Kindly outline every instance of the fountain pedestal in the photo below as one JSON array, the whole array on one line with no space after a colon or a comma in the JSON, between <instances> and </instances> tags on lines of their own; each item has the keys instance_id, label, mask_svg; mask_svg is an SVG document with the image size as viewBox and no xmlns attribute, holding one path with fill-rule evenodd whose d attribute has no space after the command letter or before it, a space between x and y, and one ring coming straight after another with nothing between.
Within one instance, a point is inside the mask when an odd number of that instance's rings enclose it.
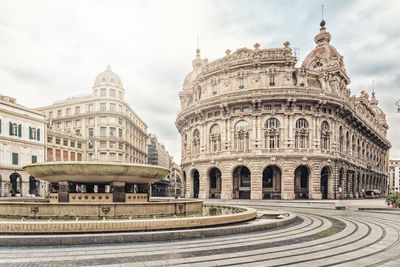
<instances>
[{"instance_id":1,"label":"fountain pedestal","mask_svg":"<svg viewBox=\"0 0 400 267\"><path fill-rule=\"evenodd\" d=\"M58 183L59 187L58 194L58 202L69 202L69 190L68 181L59 181Z\"/></svg>"}]
</instances>

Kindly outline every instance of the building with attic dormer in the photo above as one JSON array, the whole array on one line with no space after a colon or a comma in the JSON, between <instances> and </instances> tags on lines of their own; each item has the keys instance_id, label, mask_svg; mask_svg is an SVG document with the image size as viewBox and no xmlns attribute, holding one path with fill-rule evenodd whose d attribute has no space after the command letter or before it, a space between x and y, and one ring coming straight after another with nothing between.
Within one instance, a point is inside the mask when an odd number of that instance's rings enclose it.
<instances>
[{"instance_id":1,"label":"building with attic dormer","mask_svg":"<svg viewBox=\"0 0 400 267\"><path fill-rule=\"evenodd\" d=\"M384 113L379 107L374 93L370 96L363 90L360 96L352 96L349 88L350 80L345 67L343 58L330 43L331 37L322 20L320 31L315 37L316 46L303 61L300 67L296 67L298 59L293 55L289 42L285 42L283 48L271 49L261 49L259 44L254 45L254 49L242 48L232 52L228 49L225 56L212 62L201 58L199 48L193 61L193 70L186 76L180 93L181 109L175 123L181 135L182 174L186 197L234 199L239 198L262 199L321 199L360 198L367 189L378 189L385 193L388 176L388 154L391 144L386 138L388 127Z\"/></svg>"},{"instance_id":2,"label":"building with attic dormer","mask_svg":"<svg viewBox=\"0 0 400 267\"><path fill-rule=\"evenodd\" d=\"M137 163L147 163L147 124L136 114L125 100L125 90L119 76L111 71L111 67L107 65L107 69L96 77L91 94L81 96L71 97L65 100L55 102L53 105L37 108L45 114L49 129L46 147L48 161L79 161L83 160L94 161L126 162Z\"/></svg>"}]
</instances>

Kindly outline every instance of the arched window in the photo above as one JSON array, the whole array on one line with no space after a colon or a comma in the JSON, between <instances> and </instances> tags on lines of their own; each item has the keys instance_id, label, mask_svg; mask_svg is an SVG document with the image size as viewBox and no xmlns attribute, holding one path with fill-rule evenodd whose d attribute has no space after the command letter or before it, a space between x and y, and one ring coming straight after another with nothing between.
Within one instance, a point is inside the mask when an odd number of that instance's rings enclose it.
<instances>
[{"instance_id":1,"label":"arched window","mask_svg":"<svg viewBox=\"0 0 400 267\"><path fill-rule=\"evenodd\" d=\"M324 120L321 124L321 129L320 127L321 133L321 149L325 150L329 150L330 148L330 139L329 124L325 121Z\"/></svg>"},{"instance_id":2,"label":"arched window","mask_svg":"<svg viewBox=\"0 0 400 267\"><path fill-rule=\"evenodd\" d=\"M299 119L296 122L296 128L299 129L304 128L306 128L310 127L308 125L308 121L305 119L301 119L303 118Z\"/></svg>"},{"instance_id":3,"label":"arched window","mask_svg":"<svg viewBox=\"0 0 400 267\"><path fill-rule=\"evenodd\" d=\"M235 124L235 150L237 150L241 151L249 149L249 138L248 127L249 129L248 123L247 121L241 120Z\"/></svg>"},{"instance_id":4,"label":"arched window","mask_svg":"<svg viewBox=\"0 0 400 267\"><path fill-rule=\"evenodd\" d=\"M278 119L274 118L271 118L266 121L264 126L265 130L264 135L264 147L272 149L281 147L280 146L280 123Z\"/></svg>"},{"instance_id":5,"label":"arched window","mask_svg":"<svg viewBox=\"0 0 400 267\"><path fill-rule=\"evenodd\" d=\"M216 152L221 150L221 140L220 131L220 127L218 124L214 124L210 129L210 147L212 152Z\"/></svg>"},{"instance_id":6,"label":"arched window","mask_svg":"<svg viewBox=\"0 0 400 267\"><path fill-rule=\"evenodd\" d=\"M350 152L350 141L349 132L346 132L346 153L349 154Z\"/></svg>"},{"instance_id":7,"label":"arched window","mask_svg":"<svg viewBox=\"0 0 400 267\"><path fill-rule=\"evenodd\" d=\"M318 61L318 62L315 63L313 67L313 70L316 71L322 71L323 69L323 65L322 63Z\"/></svg>"},{"instance_id":8,"label":"arched window","mask_svg":"<svg viewBox=\"0 0 400 267\"><path fill-rule=\"evenodd\" d=\"M198 155L200 152L200 133L198 129L195 129L193 133L193 141L192 139L193 147L192 145L193 149L193 153L194 155Z\"/></svg>"},{"instance_id":9,"label":"arched window","mask_svg":"<svg viewBox=\"0 0 400 267\"><path fill-rule=\"evenodd\" d=\"M278 119L274 118L271 118L267 120L264 127L267 129L272 128L280 128L280 123Z\"/></svg>"},{"instance_id":10,"label":"arched window","mask_svg":"<svg viewBox=\"0 0 400 267\"><path fill-rule=\"evenodd\" d=\"M310 147L309 146L309 134L308 127L309 127L308 123L306 119L301 118L296 121L295 143L295 148L301 148L301 149Z\"/></svg>"}]
</instances>

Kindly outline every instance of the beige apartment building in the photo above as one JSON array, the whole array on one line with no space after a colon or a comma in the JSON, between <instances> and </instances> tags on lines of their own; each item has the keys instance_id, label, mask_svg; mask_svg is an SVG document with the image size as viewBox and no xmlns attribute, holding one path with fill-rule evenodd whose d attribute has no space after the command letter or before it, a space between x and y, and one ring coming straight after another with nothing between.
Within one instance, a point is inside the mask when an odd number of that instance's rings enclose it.
<instances>
[{"instance_id":1,"label":"beige apartment building","mask_svg":"<svg viewBox=\"0 0 400 267\"><path fill-rule=\"evenodd\" d=\"M389 174L388 189L388 193L391 193L400 192L400 160L390 160L389 167Z\"/></svg>"},{"instance_id":2,"label":"beige apartment building","mask_svg":"<svg viewBox=\"0 0 400 267\"><path fill-rule=\"evenodd\" d=\"M186 197L233 199L238 198L263 199L296 199L300 198L317 199L360 198L367 189L378 189L386 193L388 177L388 152L391 146L386 137L388 128L385 114L378 106L378 100L364 91L358 96L351 95L349 87L350 80L345 67L343 56L330 44L331 36L322 20L320 31L315 37L316 47L309 53L300 66L296 67L298 60L293 54L289 42L285 42L283 48L262 49L259 44L254 44L254 49L240 48L233 52L228 49L223 57L210 62L201 58L199 48L193 63L193 70L186 76L180 94L181 110L177 117L176 124L181 136L182 173Z\"/></svg>"},{"instance_id":3,"label":"beige apartment building","mask_svg":"<svg viewBox=\"0 0 400 267\"><path fill-rule=\"evenodd\" d=\"M60 101L48 106L36 108L45 114L48 125L48 132L46 149L48 161L75 161L88 160L139 163L147 163L147 125L132 109L125 100L125 90L119 76L111 71L111 67L107 65L107 69L96 77L91 94L73 97Z\"/></svg>"}]
</instances>

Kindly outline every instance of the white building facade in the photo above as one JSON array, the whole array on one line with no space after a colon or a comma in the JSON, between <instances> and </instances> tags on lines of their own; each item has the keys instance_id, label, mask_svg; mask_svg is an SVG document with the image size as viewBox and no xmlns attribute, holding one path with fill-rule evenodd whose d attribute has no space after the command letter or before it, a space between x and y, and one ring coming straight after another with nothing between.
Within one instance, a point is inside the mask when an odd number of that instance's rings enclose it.
<instances>
[{"instance_id":1,"label":"white building facade","mask_svg":"<svg viewBox=\"0 0 400 267\"><path fill-rule=\"evenodd\" d=\"M44 113L17 104L15 99L7 96L0 96L0 179L1 183L0 192L0 196L44 196L47 191L47 184L37 180L22 169L23 166L32 163L39 163L45 161L45 145L46 131Z\"/></svg>"}]
</instances>

